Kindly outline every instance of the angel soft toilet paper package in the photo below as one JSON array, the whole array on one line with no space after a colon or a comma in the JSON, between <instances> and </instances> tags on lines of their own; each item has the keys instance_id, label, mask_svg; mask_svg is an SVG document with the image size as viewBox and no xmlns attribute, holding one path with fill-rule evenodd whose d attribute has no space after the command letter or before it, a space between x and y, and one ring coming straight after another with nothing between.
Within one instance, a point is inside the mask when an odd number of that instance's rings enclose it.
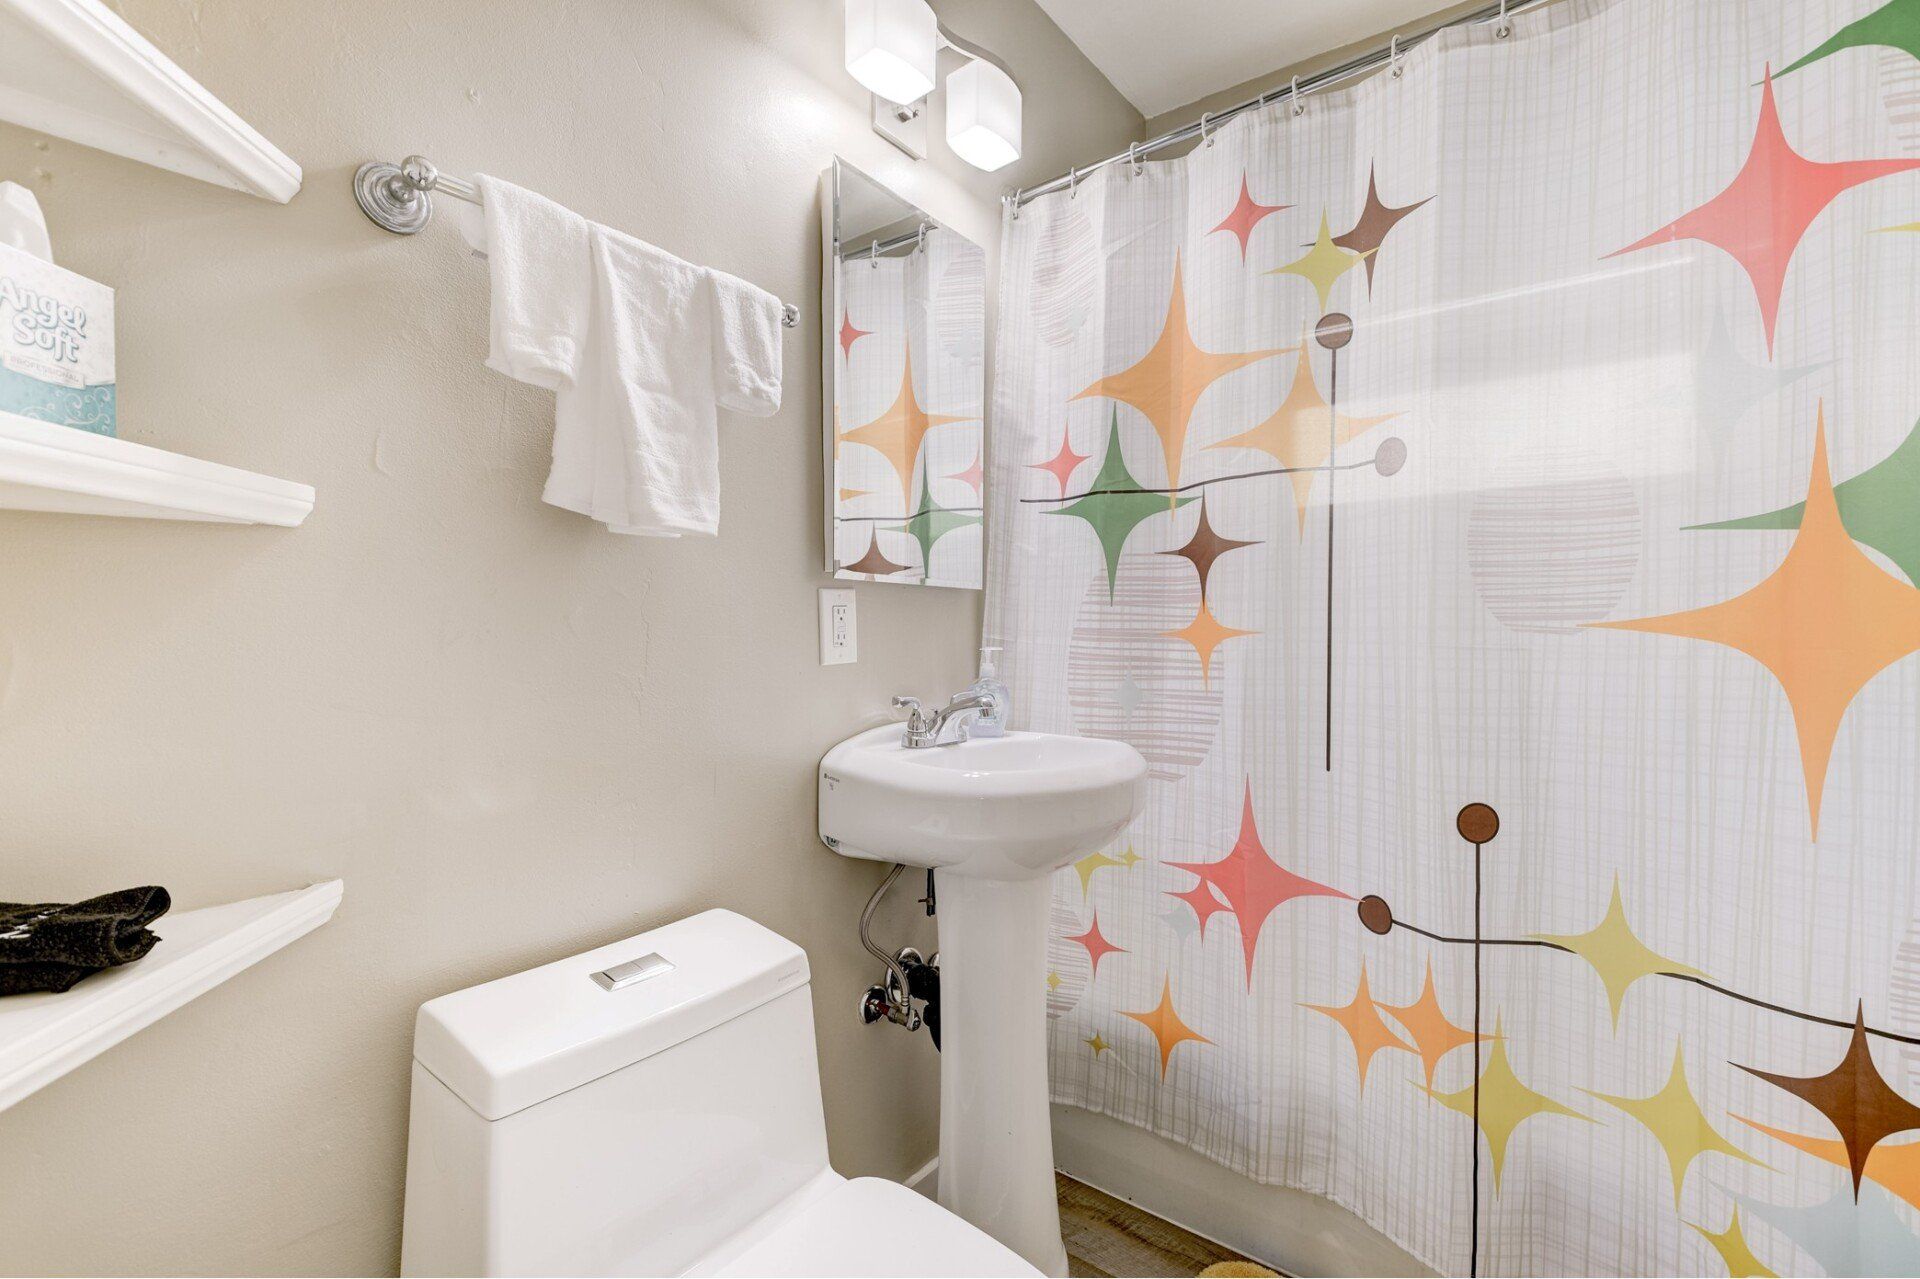
<instances>
[{"instance_id":1,"label":"angel soft toilet paper package","mask_svg":"<svg viewBox=\"0 0 1920 1279\"><path fill-rule=\"evenodd\" d=\"M0 411L107 435L116 434L113 314L113 289L51 263L47 242L37 206L30 193L10 183L0 183L0 230Z\"/></svg>"}]
</instances>

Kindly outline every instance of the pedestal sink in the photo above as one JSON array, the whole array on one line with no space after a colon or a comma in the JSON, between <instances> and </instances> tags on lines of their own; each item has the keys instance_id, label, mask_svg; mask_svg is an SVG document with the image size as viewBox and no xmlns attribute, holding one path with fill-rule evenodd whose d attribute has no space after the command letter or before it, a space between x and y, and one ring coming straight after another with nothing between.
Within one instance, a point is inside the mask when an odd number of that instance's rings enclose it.
<instances>
[{"instance_id":1,"label":"pedestal sink","mask_svg":"<svg viewBox=\"0 0 1920 1279\"><path fill-rule=\"evenodd\" d=\"M1067 1274L1055 1195L1046 1072L1044 973L1051 872L1109 843L1132 818L1147 765L1136 750L1120 742L1024 732L942 746L906 749L897 724L850 737L827 753L820 766L820 834L829 847L846 856L935 869L940 950L942 1039L939 1201L1051 1275Z\"/></svg>"}]
</instances>

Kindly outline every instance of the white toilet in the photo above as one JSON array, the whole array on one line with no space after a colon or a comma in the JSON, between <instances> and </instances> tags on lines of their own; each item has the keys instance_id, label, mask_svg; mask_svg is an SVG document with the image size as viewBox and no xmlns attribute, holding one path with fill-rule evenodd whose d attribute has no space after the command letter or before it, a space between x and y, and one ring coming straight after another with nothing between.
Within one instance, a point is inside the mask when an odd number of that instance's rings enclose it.
<instances>
[{"instance_id":1,"label":"white toilet","mask_svg":"<svg viewBox=\"0 0 1920 1279\"><path fill-rule=\"evenodd\" d=\"M896 1182L842 1178L829 1167L806 954L794 944L732 911L714 910L581 955L432 1000L420 1008L416 1021L402 1263L405 1275L501 1275L1034 1276L1040 1273L985 1233Z\"/></svg>"}]
</instances>

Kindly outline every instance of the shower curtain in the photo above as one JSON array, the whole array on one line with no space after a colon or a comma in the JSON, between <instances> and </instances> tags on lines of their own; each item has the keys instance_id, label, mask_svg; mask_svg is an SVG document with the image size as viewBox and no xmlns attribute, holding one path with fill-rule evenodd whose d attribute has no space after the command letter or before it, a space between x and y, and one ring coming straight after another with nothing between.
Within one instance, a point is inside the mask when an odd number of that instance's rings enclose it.
<instances>
[{"instance_id":1,"label":"shower curtain","mask_svg":"<svg viewBox=\"0 0 1920 1279\"><path fill-rule=\"evenodd\" d=\"M1920 1273L1920 588L1920 0L1566 0L1513 21L1452 29L1351 90L1273 99L1173 161L1114 165L1004 221L989 483L989 642L1004 644L1019 726L1128 740L1151 765L1142 810L1123 836L1058 877L1048 976L1053 1096L1174 1139L1251 1178L1327 1195L1447 1273Z\"/></svg>"}]
</instances>

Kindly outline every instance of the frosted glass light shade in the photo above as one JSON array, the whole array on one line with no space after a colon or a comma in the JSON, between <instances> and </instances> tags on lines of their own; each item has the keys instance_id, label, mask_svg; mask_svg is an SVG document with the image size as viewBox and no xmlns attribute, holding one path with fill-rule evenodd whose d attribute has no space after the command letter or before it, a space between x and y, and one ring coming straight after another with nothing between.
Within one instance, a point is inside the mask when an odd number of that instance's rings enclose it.
<instances>
[{"instance_id":1,"label":"frosted glass light shade","mask_svg":"<svg viewBox=\"0 0 1920 1279\"><path fill-rule=\"evenodd\" d=\"M845 0L845 68L851 76L873 93L889 101L904 105L923 98L935 88L938 29L937 18L925 0Z\"/></svg>"},{"instance_id":2,"label":"frosted glass light shade","mask_svg":"<svg viewBox=\"0 0 1920 1279\"><path fill-rule=\"evenodd\" d=\"M978 58L951 73L946 80L946 136L950 148L968 163L987 171L996 170L1019 158L1021 145L1022 99L1018 85L999 67Z\"/></svg>"}]
</instances>

